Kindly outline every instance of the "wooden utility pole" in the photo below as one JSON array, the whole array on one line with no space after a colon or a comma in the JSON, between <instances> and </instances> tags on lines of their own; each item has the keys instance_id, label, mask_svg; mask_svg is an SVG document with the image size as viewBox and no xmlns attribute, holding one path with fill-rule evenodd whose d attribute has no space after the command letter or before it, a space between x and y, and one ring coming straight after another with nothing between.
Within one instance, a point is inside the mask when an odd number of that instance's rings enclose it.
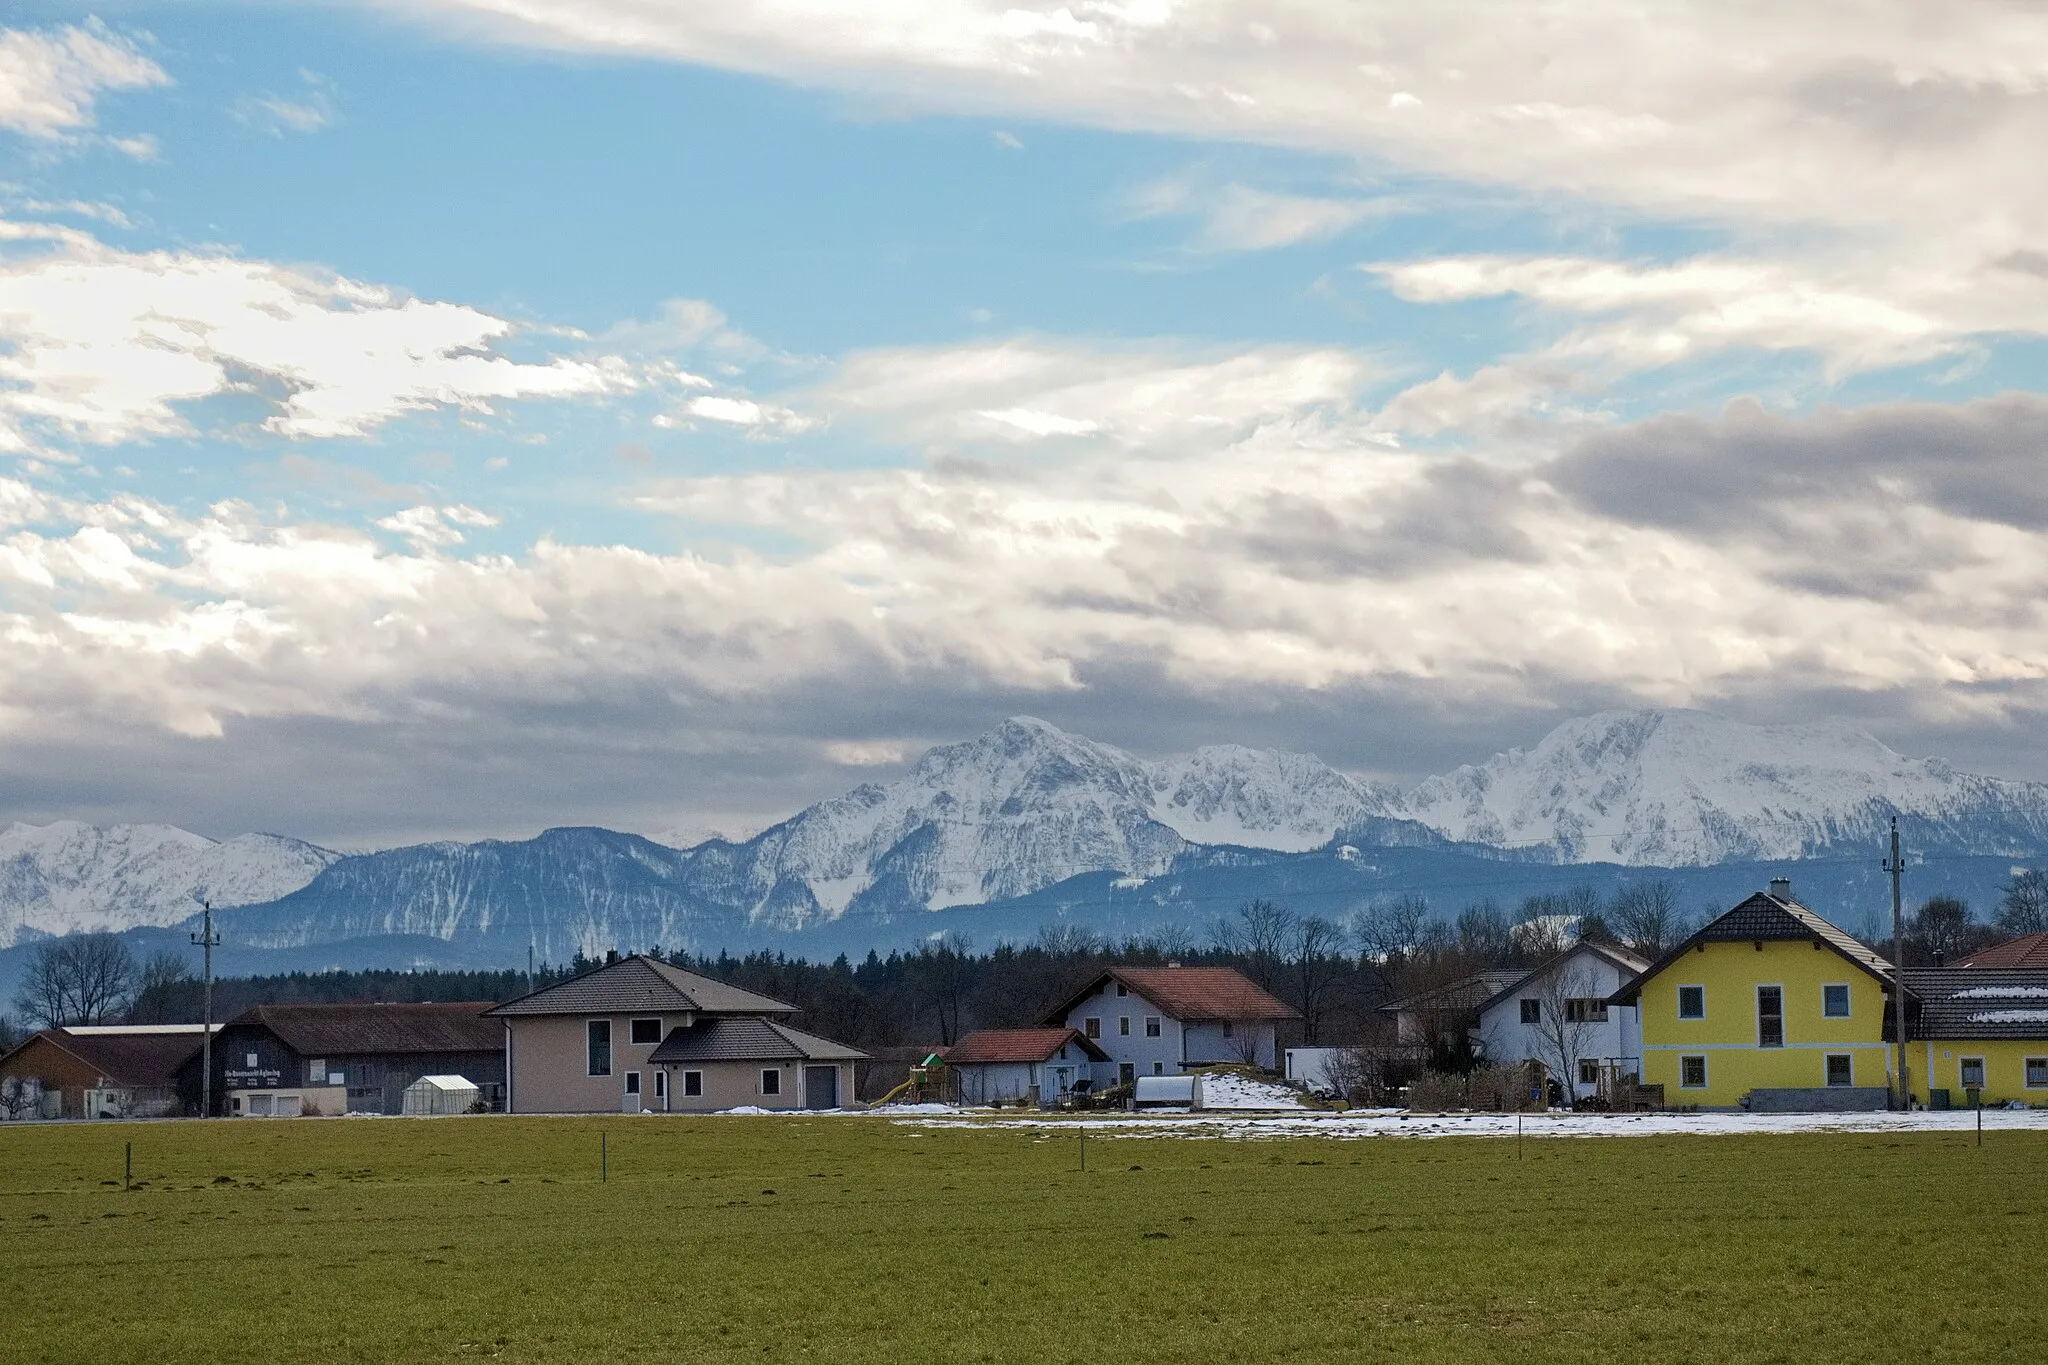
<instances>
[{"instance_id":1,"label":"wooden utility pole","mask_svg":"<svg viewBox=\"0 0 2048 1365\"><path fill-rule=\"evenodd\" d=\"M1908 1072L1906 1026L1901 879L1904 866L1901 853L1897 817L1892 816L1890 828L1890 852L1884 867L1891 879L1894 951L1894 978L1892 991L1897 1062L1896 1075L1898 1088L1897 1107L1902 1112L1910 1109L1911 1092Z\"/></svg>"},{"instance_id":2,"label":"wooden utility pole","mask_svg":"<svg viewBox=\"0 0 2048 1365\"><path fill-rule=\"evenodd\" d=\"M203 947L203 1022L202 1045L202 1118L211 1116L211 1071L212 993L213 975L211 962L213 948L219 945L221 939L212 926L210 900L203 900L203 928L201 934L190 937L193 944Z\"/></svg>"}]
</instances>

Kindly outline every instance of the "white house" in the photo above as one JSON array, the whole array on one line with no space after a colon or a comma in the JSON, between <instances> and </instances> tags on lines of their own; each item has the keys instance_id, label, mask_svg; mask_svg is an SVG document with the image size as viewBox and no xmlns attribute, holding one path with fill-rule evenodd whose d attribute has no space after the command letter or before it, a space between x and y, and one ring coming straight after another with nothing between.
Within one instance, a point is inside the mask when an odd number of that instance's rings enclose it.
<instances>
[{"instance_id":1,"label":"white house","mask_svg":"<svg viewBox=\"0 0 2048 1365\"><path fill-rule=\"evenodd\" d=\"M1489 1064L1512 1064L1532 1060L1541 1062L1555 1079L1581 1098L1595 1094L1603 1065L1613 1067L1619 1074L1640 1075L1642 1044L1636 1008L1607 1004L1609 998L1648 967L1650 963L1618 945L1582 940L1505 986L1481 1005L1475 1034L1482 1055Z\"/></svg>"},{"instance_id":2,"label":"white house","mask_svg":"<svg viewBox=\"0 0 2048 1365\"><path fill-rule=\"evenodd\" d=\"M1132 1082L1139 1075L1173 1075L1199 1064L1238 1063L1273 1069L1277 1062L1276 1025L1301 1015L1235 970L1224 968L1109 968L1099 973L1043 1018L1044 1026L1072 1028L1100 1048L1115 1065L1117 1084Z\"/></svg>"},{"instance_id":3,"label":"white house","mask_svg":"<svg viewBox=\"0 0 2048 1365\"><path fill-rule=\"evenodd\" d=\"M946 1065L954 1072L957 1102L970 1105L1006 1103L1028 1098L1048 1106L1071 1094L1078 1085L1108 1084L1115 1068L1101 1048L1073 1029L1059 1028L980 1030L964 1036L944 1053Z\"/></svg>"}]
</instances>

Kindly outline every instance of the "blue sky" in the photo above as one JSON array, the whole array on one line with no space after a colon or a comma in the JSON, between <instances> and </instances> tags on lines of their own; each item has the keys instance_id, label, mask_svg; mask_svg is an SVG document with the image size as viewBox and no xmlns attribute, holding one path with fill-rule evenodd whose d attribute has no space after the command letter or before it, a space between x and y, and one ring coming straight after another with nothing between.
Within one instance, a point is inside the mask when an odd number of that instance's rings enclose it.
<instances>
[{"instance_id":1,"label":"blue sky","mask_svg":"<svg viewBox=\"0 0 2048 1365\"><path fill-rule=\"evenodd\" d=\"M1020 710L1147 752L1224 740L1314 750L1349 770L1402 779L1534 739L1559 718L1598 706L1697 705L1773 722L1847 714L1898 746L2016 775L2048 776L2040 720L2042 524L2016 490L2039 475L2048 188L2037 162L2048 32L2023 6L1964 5L1933 39L1905 9L1841 32L1790 16L1682 6L1655 24L1601 3L1534 11L1163 0L1036 6L750 0L707 13L687 4L436 1L424 4L17 6L0 29L0 463L0 755L21 777L0 818L157 818L225 834L253 824L358 844L588 820L644 829L746 827Z\"/></svg>"}]
</instances>

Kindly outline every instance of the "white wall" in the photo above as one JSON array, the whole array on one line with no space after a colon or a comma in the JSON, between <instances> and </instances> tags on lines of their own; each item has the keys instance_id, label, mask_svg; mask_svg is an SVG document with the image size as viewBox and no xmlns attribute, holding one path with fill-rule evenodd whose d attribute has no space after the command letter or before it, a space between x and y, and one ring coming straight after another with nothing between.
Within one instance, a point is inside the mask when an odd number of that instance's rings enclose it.
<instances>
[{"instance_id":1,"label":"white wall","mask_svg":"<svg viewBox=\"0 0 2048 1365\"><path fill-rule=\"evenodd\" d=\"M1527 980L1480 1015L1478 1032L1485 1059L1491 1064L1511 1064L1536 1059L1555 1071L1558 1061L1544 1039L1549 1027L1547 1013L1552 1007L1550 977L1578 975L1568 994L1604 998L1622 987L1624 974L1603 957L1589 951L1578 953L1554 965L1548 974ZM1606 1023L1589 1022L1578 1032L1581 1060L1620 1061L1640 1075L1641 1041L1636 1008L1611 1005ZM1546 1017L1542 1024L1526 1025L1520 1021L1520 1002L1525 999L1539 1000ZM1570 1079L1578 1096L1593 1095L1596 1086L1578 1083L1575 1076Z\"/></svg>"},{"instance_id":2,"label":"white wall","mask_svg":"<svg viewBox=\"0 0 2048 1365\"><path fill-rule=\"evenodd\" d=\"M1182 1025L1134 991L1118 997L1118 983L1111 982L1097 995L1086 998L1070 1012L1065 1024L1087 1035L1086 1019L1100 1019L1100 1036L1092 1040L1117 1064L1130 1063L1138 1075L1180 1073L1184 1059ZM1145 1022L1148 1016L1160 1019L1160 1037L1146 1037ZM1120 1032L1119 1020L1130 1020L1130 1034Z\"/></svg>"}]
</instances>

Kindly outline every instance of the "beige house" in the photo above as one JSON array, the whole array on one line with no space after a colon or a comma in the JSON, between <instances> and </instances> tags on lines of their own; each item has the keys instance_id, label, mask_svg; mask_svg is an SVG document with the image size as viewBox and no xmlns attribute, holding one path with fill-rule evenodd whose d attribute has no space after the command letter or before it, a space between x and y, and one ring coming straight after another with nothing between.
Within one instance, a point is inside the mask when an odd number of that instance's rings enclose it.
<instances>
[{"instance_id":1,"label":"beige house","mask_svg":"<svg viewBox=\"0 0 2048 1365\"><path fill-rule=\"evenodd\" d=\"M854 1065L865 1053L789 1026L797 1007L680 969L653 957L634 955L485 1011L505 1025L507 1113L702 1112L748 1107L774 1110L835 1109L854 1097Z\"/></svg>"}]
</instances>

